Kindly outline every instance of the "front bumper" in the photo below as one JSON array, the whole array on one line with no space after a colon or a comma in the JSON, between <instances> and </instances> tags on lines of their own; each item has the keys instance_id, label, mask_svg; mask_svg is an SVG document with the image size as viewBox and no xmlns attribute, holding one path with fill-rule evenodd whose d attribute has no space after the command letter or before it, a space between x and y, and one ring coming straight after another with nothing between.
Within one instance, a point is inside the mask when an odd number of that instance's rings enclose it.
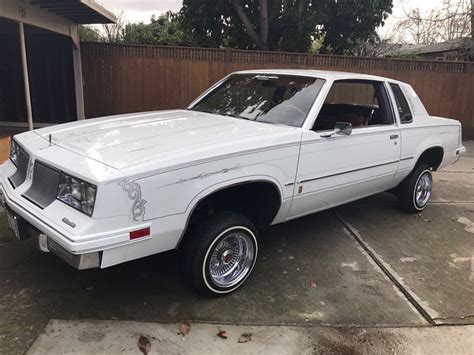
<instances>
[{"instance_id":1,"label":"front bumper","mask_svg":"<svg viewBox=\"0 0 474 355\"><path fill-rule=\"evenodd\" d=\"M2 191L0 188L1 197L1 201L6 214L8 215L7 218L14 220L16 224L16 228L9 227L13 228L18 240L24 240L32 238L37 239L37 244L40 250L44 252L50 252L62 259L70 265L79 270L82 270L94 268L99 268L101 264L101 260L102 252L96 252L81 254L74 254L62 246L47 235L35 227L23 218L14 212L7 203Z\"/></svg>"},{"instance_id":2,"label":"front bumper","mask_svg":"<svg viewBox=\"0 0 474 355\"><path fill-rule=\"evenodd\" d=\"M101 264L101 260L102 252L96 252L84 254L73 254L50 238L44 234L38 234L38 244L41 250L45 252L50 252L54 254L62 259L70 265L79 270L82 270L95 268L99 268Z\"/></svg>"},{"instance_id":3,"label":"front bumper","mask_svg":"<svg viewBox=\"0 0 474 355\"><path fill-rule=\"evenodd\" d=\"M42 210L21 196L28 186L22 186L14 190L9 181L2 176L10 176L14 168L0 164L0 194L6 205L11 212L21 218L28 227L27 237L33 237L41 241L40 235L47 236L47 242L43 244L42 250L55 254L77 269L83 269L95 267L104 268L127 261L129 249L150 250L145 246L140 246L151 240L151 235L138 239L130 240L130 231L150 227L150 223L144 223L131 226L128 222L128 216L119 216L111 218L92 219L60 202L54 202L46 209ZM76 229L61 221L63 216L77 223Z\"/></svg>"},{"instance_id":4,"label":"front bumper","mask_svg":"<svg viewBox=\"0 0 474 355\"><path fill-rule=\"evenodd\" d=\"M462 146L458 148L457 147L455 154L457 156L459 156L467 152L467 151L466 147Z\"/></svg>"}]
</instances>

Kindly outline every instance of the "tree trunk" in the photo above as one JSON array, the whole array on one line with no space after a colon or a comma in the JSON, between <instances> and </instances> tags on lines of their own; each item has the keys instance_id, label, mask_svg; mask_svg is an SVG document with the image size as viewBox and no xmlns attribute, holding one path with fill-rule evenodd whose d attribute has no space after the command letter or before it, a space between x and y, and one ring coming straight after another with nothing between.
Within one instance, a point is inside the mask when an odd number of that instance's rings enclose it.
<instances>
[{"instance_id":1,"label":"tree trunk","mask_svg":"<svg viewBox=\"0 0 474 355\"><path fill-rule=\"evenodd\" d=\"M474 40L474 0L471 0L471 38L473 38Z\"/></svg>"},{"instance_id":2,"label":"tree trunk","mask_svg":"<svg viewBox=\"0 0 474 355\"><path fill-rule=\"evenodd\" d=\"M268 15L268 11L267 0L261 0L259 1L260 9L260 38L263 43L265 43L265 44L268 49L268 34L269 26Z\"/></svg>"},{"instance_id":3,"label":"tree trunk","mask_svg":"<svg viewBox=\"0 0 474 355\"><path fill-rule=\"evenodd\" d=\"M232 0L232 3L237 13L245 28L247 33L250 37L252 40L260 50L268 50L268 45L267 43L262 41L262 40L253 28L251 23L246 14L239 0ZM268 27L267 25L267 29L268 31Z\"/></svg>"}]
</instances>

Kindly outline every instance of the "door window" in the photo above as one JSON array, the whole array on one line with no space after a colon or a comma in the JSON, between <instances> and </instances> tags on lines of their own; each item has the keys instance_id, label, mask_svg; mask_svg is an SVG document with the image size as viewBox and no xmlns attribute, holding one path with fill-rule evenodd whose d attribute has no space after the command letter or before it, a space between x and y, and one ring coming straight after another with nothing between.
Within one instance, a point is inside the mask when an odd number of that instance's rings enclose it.
<instances>
[{"instance_id":1,"label":"door window","mask_svg":"<svg viewBox=\"0 0 474 355\"><path fill-rule=\"evenodd\" d=\"M394 122L388 99L388 95L382 82L359 80L342 80L334 82L327 96L314 125L313 130L318 131L333 130L336 122L343 122L350 123L353 128L357 128L380 125L390 125Z\"/></svg>"}]
</instances>

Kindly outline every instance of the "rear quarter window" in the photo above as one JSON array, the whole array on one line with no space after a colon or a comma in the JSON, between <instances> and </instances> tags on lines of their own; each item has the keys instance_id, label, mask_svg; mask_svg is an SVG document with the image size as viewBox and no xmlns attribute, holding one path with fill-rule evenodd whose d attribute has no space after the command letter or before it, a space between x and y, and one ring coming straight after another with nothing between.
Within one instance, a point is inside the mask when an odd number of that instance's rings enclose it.
<instances>
[{"instance_id":1,"label":"rear quarter window","mask_svg":"<svg viewBox=\"0 0 474 355\"><path fill-rule=\"evenodd\" d=\"M406 98L399 85L398 84L390 83L390 86L392 90L393 94L395 98L396 108L398 112L400 119L401 123L409 123L413 121L413 116Z\"/></svg>"}]
</instances>

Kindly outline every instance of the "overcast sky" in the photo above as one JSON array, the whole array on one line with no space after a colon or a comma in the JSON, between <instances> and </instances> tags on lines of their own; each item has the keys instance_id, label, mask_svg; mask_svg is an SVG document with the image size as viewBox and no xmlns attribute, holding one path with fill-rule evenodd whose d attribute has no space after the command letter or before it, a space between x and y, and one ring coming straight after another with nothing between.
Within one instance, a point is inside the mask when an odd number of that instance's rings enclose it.
<instances>
[{"instance_id":1,"label":"overcast sky","mask_svg":"<svg viewBox=\"0 0 474 355\"><path fill-rule=\"evenodd\" d=\"M173 11L177 11L181 8L182 0L96 0L100 3L113 12L123 10L127 22L137 22L142 21L146 23L150 21L150 18L153 14L158 15L163 13L169 10ZM418 7L423 12L427 12L441 5L442 0L394 0L393 14L392 15L387 22L386 28L379 29L379 33L383 36L388 29L399 19L404 16L404 12L409 12L409 10Z\"/></svg>"}]
</instances>

